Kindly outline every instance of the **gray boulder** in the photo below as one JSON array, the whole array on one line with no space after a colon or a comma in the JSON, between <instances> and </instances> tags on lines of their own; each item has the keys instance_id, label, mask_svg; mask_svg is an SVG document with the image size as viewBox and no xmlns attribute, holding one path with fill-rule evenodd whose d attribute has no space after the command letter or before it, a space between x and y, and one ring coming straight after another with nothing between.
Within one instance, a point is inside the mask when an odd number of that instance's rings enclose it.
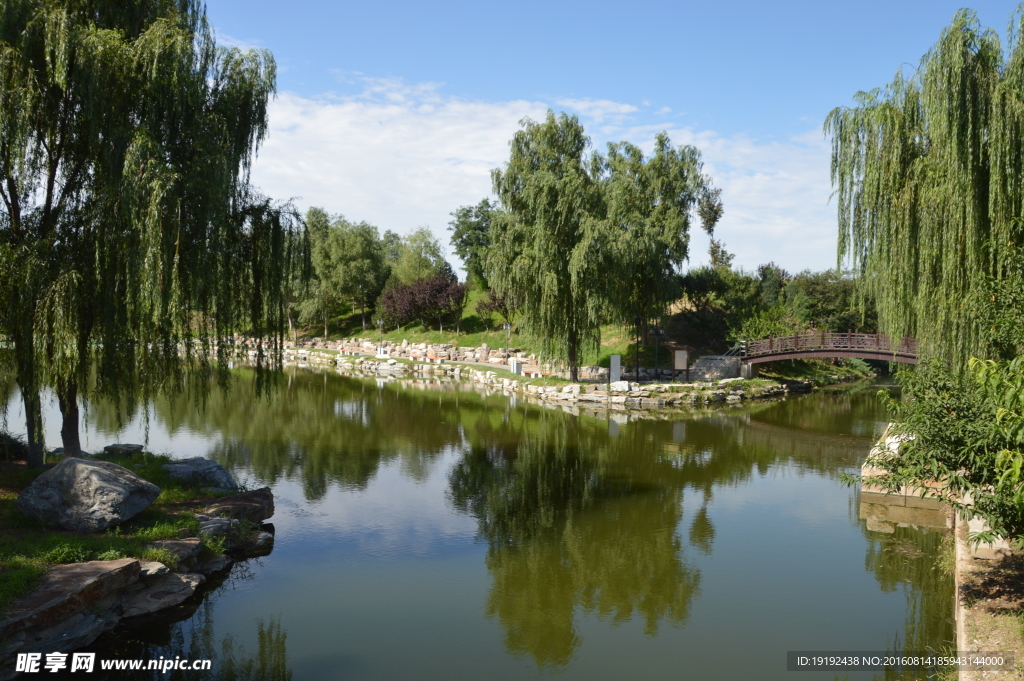
<instances>
[{"instance_id":1,"label":"gray boulder","mask_svg":"<svg viewBox=\"0 0 1024 681\"><path fill-rule=\"evenodd\" d=\"M212 460L200 457L178 460L163 466L171 478L180 480L188 484L202 485L222 489L237 489L237 483L225 468Z\"/></svg>"},{"instance_id":2,"label":"gray boulder","mask_svg":"<svg viewBox=\"0 0 1024 681\"><path fill-rule=\"evenodd\" d=\"M16 501L16 507L23 513L40 520L45 524L78 533L93 533L129 519L152 504L160 493L160 488L122 467L106 461L67 458L35 479L21 494Z\"/></svg>"}]
</instances>

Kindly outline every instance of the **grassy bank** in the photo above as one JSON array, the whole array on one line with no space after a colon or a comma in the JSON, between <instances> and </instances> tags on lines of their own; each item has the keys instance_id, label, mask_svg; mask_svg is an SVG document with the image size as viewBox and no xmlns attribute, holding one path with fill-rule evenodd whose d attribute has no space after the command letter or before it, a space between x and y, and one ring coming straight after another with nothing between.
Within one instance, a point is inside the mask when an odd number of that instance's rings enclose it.
<instances>
[{"instance_id":1,"label":"grassy bank","mask_svg":"<svg viewBox=\"0 0 1024 681\"><path fill-rule=\"evenodd\" d=\"M149 542L198 536L199 524L193 514L195 508L216 497L197 487L187 486L168 477L162 466L171 460L167 455L141 454L134 457L98 457L125 467L161 488L162 492L153 504L127 522L95 534L80 534L47 528L37 521L22 514L15 506L16 497L45 469L28 469L23 462L11 461L0 462L0 614L16 599L31 591L51 565L98 560L114 560L128 557L161 562L174 569L176 558L165 549L146 548ZM221 553L223 548L203 540L207 554Z\"/></svg>"}]
</instances>

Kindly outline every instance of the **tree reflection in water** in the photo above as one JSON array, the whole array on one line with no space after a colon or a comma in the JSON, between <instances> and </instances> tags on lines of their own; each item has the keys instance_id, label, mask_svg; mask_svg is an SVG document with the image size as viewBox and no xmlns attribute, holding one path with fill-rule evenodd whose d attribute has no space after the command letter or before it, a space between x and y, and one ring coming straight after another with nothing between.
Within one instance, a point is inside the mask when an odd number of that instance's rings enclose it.
<instances>
[{"instance_id":1,"label":"tree reflection in water","mask_svg":"<svg viewBox=\"0 0 1024 681\"><path fill-rule=\"evenodd\" d=\"M292 681L292 672L288 665L287 636L278 618L256 619L257 644L255 652L249 655L230 632L217 643L213 623L216 595L212 594L199 605L197 601L168 613L120 627L96 643L97 661L95 673L97 681L115 680L140 681L183 681L201 678L213 681ZM128 660L179 660L211 660L211 670L201 671L172 669L165 672L156 670L134 670L102 671L98 661L103 659Z\"/></svg>"},{"instance_id":2,"label":"tree reflection in water","mask_svg":"<svg viewBox=\"0 0 1024 681\"><path fill-rule=\"evenodd\" d=\"M628 465L631 448L616 448L606 434L554 414L541 414L529 433L524 433L517 446L473 446L450 474L450 497L455 507L477 517L481 535L489 544L486 563L493 580L485 611L503 624L507 649L514 654L531 656L540 668L567 665L581 642L574 623L578 614L590 614L616 624L642 618L647 635L656 635L660 622L683 625L699 587L700 573L685 561L677 527L682 514L682 489L651 484L643 466Z\"/></svg>"}]
</instances>

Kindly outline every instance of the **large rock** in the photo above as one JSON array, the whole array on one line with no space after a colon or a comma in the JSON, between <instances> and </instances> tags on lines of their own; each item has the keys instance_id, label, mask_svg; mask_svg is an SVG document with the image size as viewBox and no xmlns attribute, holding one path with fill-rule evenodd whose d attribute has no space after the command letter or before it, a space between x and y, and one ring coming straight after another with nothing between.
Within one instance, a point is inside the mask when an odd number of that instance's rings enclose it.
<instances>
[{"instance_id":1,"label":"large rock","mask_svg":"<svg viewBox=\"0 0 1024 681\"><path fill-rule=\"evenodd\" d=\"M237 484L229 472L221 465L209 459L198 457L179 460L163 466L171 478L180 480L188 484L200 485L223 489L237 489Z\"/></svg>"},{"instance_id":2,"label":"large rock","mask_svg":"<svg viewBox=\"0 0 1024 681\"><path fill-rule=\"evenodd\" d=\"M79 533L94 533L132 517L153 503L161 491L157 486L139 477L127 469L107 461L67 458L35 479L16 500L16 506L22 513L37 518L46 524Z\"/></svg>"},{"instance_id":3,"label":"large rock","mask_svg":"<svg viewBox=\"0 0 1024 681\"><path fill-rule=\"evenodd\" d=\"M208 515L240 519L247 519L255 523L259 523L273 516L274 512L274 499L270 488L262 488L256 490L222 498L207 506L203 511Z\"/></svg>"}]
</instances>

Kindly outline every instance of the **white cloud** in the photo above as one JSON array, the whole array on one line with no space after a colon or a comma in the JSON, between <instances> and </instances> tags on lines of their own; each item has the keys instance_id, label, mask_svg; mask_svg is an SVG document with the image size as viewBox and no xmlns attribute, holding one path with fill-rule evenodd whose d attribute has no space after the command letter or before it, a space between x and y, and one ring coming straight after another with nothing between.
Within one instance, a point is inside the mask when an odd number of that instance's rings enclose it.
<instances>
[{"instance_id":1,"label":"white cloud","mask_svg":"<svg viewBox=\"0 0 1024 681\"><path fill-rule=\"evenodd\" d=\"M608 118L619 119L625 115L637 112L638 108L632 105L601 99L596 100L587 98L583 99L563 99L555 99L556 105L570 111L578 113L599 123Z\"/></svg>"},{"instance_id":2,"label":"white cloud","mask_svg":"<svg viewBox=\"0 0 1024 681\"><path fill-rule=\"evenodd\" d=\"M219 32L215 32L216 40L219 46L235 47L244 50L248 50L253 49L257 50L264 49L265 46L259 43L236 38L227 34Z\"/></svg>"},{"instance_id":3,"label":"white cloud","mask_svg":"<svg viewBox=\"0 0 1024 681\"><path fill-rule=\"evenodd\" d=\"M524 116L540 121L548 108L565 108L577 113L600 149L609 141L626 139L649 149L655 134L666 127L631 105L604 100L561 99L550 102L521 100L498 102L471 101L445 95L437 83L408 84L396 79L373 79L347 73L362 86L362 93L347 97L326 96L313 99L285 92L271 104L271 128L253 171L254 182L273 198L294 198L301 209L314 205L405 234L426 223L446 245L449 212L491 194L490 171L508 160L508 144ZM827 203L830 192L827 141L815 130L785 141L762 142L741 135L725 136L709 131L668 127L675 144L693 144L703 151L706 171L723 190L726 214L715 233L737 257L736 263L749 268L771 260L792 271L808 267L818 269L832 266L835 259L835 215ZM690 246L694 264L706 260L707 238L696 229Z\"/></svg>"}]
</instances>

